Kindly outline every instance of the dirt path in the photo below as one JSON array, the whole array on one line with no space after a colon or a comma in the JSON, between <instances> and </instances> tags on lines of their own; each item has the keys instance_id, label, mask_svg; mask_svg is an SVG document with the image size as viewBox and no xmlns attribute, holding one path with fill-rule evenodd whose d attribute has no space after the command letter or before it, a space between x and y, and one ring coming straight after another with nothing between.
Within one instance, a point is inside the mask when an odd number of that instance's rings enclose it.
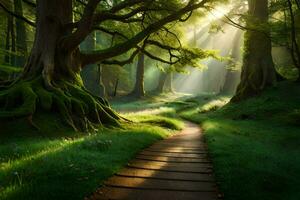
<instances>
[{"instance_id":1,"label":"dirt path","mask_svg":"<svg viewBox=\"0 0 300 200\"><path fill-rule=\"evenodd\" d=\"M211 200L217 199L217 193L216 184L213 175L211 162L208 156L206 144L204 143L202 134L200 128L194 124L186 122L185 129L174 136L156 143L141 152L122 170L105 182L105 186L96 191L89 199L105 200L109 199L150 200Z\"/></svg>"}]
</instances>

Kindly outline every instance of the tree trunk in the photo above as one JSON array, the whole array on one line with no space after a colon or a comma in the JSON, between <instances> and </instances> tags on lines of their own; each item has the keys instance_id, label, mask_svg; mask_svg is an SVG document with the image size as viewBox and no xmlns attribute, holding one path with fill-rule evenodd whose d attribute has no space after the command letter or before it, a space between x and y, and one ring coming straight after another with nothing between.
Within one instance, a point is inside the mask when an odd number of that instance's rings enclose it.
<instances>
[{"instance_id":1,"label":"tree trunk","mask_svg":"<svg viewBox=\"0 0 300 200\"><path fill-rule=\"evenodd\" d=\"M137 65L136 77L136 81L134 89L132 93L135 97L141 97L145 96L144 84L144 80L145 62L145 55L143 53L139 53Z\"/></svg>"},{"instance_id":2,"label":"tree trunk","mask_svg":"<svg viewBox=\"0 0 300 200\"><path fill-rule=\"evenodd\" d=\"M165 92L173 93L174 92L173 87L173 73L171 72L170 71L167 75L165 85Z\"/></svg>"},{"instance_id":3,"label":"tree trunk","mask_svg":"<svg viewBox=\"0 0 300 200\"><path fill-rule=\"evenodd\" d=\"M62 117L66 123L78 131L87 131L94 130L95 124L102 124L117 125L122 118L112 110L106 101L99 97L94 96L84 88L80 73L82 66L81 55L79 51L79 47L73 47L64 44L66 36L72 35L71 30L66 29L64 25L72 22L72 0L41 0L37 2L37 17L35 39L29 59L25 67L21 77L10 86L0 88L0 118L5 118L26 117L31 119L38 109L50 112L58 112Z\"/></svg>"},{"instance_id":4,"label":"tree trunk","mask_svg":"<svg viewBox=\"0 0 300 200\"><path fill-rule=\"evenodd\" d=\"M84 82L85 87L91 92L95 95L105 98L106 94L105 93L105 87L102 81L102 68L100 64L91 64L83 68L81 75ZM91 51L96 50L97 39L96 38L96 32L92 32L85 40L82 44L81 46L83 50L87 51Z\"/></svg>"},{"instance_id":5,"label":"tree trunk","mask_svg":"<svg viewBox=\"0 0 300 200\"><path fill-rule=\"evenodd\" d=\"M156 91L159 95L160 94L164 92L164 88L167 77L167 74L165 72L161 72L160 76L159 77L158 84L155 90L155 93Z\"/></svg>"},{"instance_id":6,"label":"tree trunk","mask_svg":"<svg viewBox=\"0 0 300 200\"><path fill-rule=\"evenodd\" d=\"M27 40L26 28L23 20L17 19L16 20L16 49L18 53L22 53L21 54L20 56L16 56L16 66L21 66L23 67L26 61L27 53L27 43L26 38ZM22 1L20 0L14 0L14 7L15 13L19 15L19 16L23 16L23 12Z\"/></svg>"},{"instance_id":7,"label":"tree trunk","mask_svg":"<svg viewBox=\"0 0 300 200\"><path fill-rule=\"evenodd\" d=\"M296 68L298 69L298 80L300 83L300 50L297 39L297 34L296 29L295 18L293 9L293 5L291 1L292 0L288 0L288 6L290 15L291 33L291 53L292 59Z\"/></svg>"},{"instance_id":8,"label":"tree trunk","mask_svg":"<svg viewBox=\"0 0 300 200\"><path fill-rule=\"evenodd\" d=\"M241 77L241 81L238 87L235 95L232 100L234 102L242 100L258 94L263 91L266 87L270 86L274 86L276 83L276 74L272 57L271 52L272 47L271 42L270 31L268 27L268 0L248 0L249 8L249 12L250 18L247 22L250 27L254 25L263 30L255 31L247 31L245 35L245 48L243 64Z\"/></svg>"},{"instance_id":9,"label":"tree trunk","mask_svg":"<svg viewBox=\"0 0 300 200\"><path fill-rule=\"evenodd\" d=\"M10 52L10 48L11 44L10 46L11 40L10 41L11 36L12 20L12 16L8 15L7 18L7 25L6 34L6 38L5 51L6 49L5 57L4 59L5 63L10 64L10 55L9 50Z\"/></svg>"},{"instance_id":10,"label":"tree trunk","mask_svg":"<svg viewBox=\"0 0 300 200\"><path fill-rule=\"evenodd\" d=\"M154 91L159 94L163 93L164 92L169 92L173 93L173 80L172 82L173 77L172 72L161 72L160 76L159 77L158 84Z\"/></svg>"},{"instance_id":11,"label":"tree trunk","mask_svg":"<svg viewBox=\"0 0 300 200\"><path fill-rule=\"evenodd\" d=\"M98 78L96 74L98 69L98 66L95 64L90 64L83 68L83 69L81 72L81 76L83 80L85 87L91 92L96 95L100 95L96 93L100 92L96 89L98 89L97 82ZM83 42L81 46L84 51L94 51L96 48L96 32L93 32L89 34Z\"/></svg>"},{"instance_id":12,"label":"tree trunk","mask_svg":"<svg viewBox=\"0 0 300 200\"><path fill-rule=\"evenodd\" d=\"M98 81L97 81L99 88L99 93L100 97L105 98L106 98L106 90L105 86L103 82L103 73L102 69L103 69L101 65L102 64L98 64Z\"/></svg>"},{"instance_id":13,"label":"tree trunk","mask_svg":"<svg viewBox=\"0 0 300 200\"><path fill-rule=\"evenodd\" d=\"M11 65L16 66L16 53L15 55L16 51L16 38L14 24L14 19L12 16L10 20L11 27L10 31L11 31L10 35L11 33Z\"/></svg>"}]
</instances>

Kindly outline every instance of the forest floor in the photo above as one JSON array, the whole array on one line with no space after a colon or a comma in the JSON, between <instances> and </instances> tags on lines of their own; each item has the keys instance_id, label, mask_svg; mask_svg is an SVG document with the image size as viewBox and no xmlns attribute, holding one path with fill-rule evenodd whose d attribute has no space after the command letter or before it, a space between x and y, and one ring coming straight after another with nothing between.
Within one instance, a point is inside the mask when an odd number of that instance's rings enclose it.
<instances>
[{"instance_id":1,"label":"forest floor","mask_svg":"<svg viewBox=\"0 0 300 200\"><path fill-rule=\"evenodd\" d=\"M136 115L133 117L125 116L136 123L123 124L121 128L100 128L97 133L87 134L86 133L78 134L67 128L57 120L57 116L51 116L43 114L34 117L34 122L40 124L41 131L35 130L22 120L18 120L2 123L1 122L0 139L0 199L27 200L37 200L82 199L96 190L102 183L105 180L121 169L133 157L140 151L157 141L167 137L179 130L183 128L183 122L165 117L144 115L140 117Z\"/></svg>"},{"instance_id":2,"label":"forest floor","mask_svg":"<svg viewBox=\"0 0 300 200\"><path fill-rule=\"evenodd\" d=\"M171 199L182 200L216 200L218 196L217 186L213 174L213 169L211 161L208 155L207 147L203 139L203 133L198 125L189 122L185 122L185 128L181 131L171 137L155 143L151 146L138 153L136 157L127 164L127 166L106 181L104 185L91 196L87 199L95 200L122 199L139 200L137 199L150 200L167 200Z\"/></svg>"},{"instance_id":3,"label":"forest floor","mask_svg":"<svg viewBox=\"0 0 300 200\"><path fill-rule=\"evenodd\" d=\"M224 195L224 200L272 200L276 199L295 200L300 199L300 156L300 110L300 85L295 83L286 82L282 82L275 88L270 89L261 95L236 104L227 104L231 98L227 96L200 95L195 97L186 95L175 98L170 95L152 98L149 102L146 100L130 103L128 107L135 107L136 110L148 108L144 113L158 114L170 117L178 115L183 118L198 124L203 128L205 137L213 162L216 178ZM122 105L116 104L115 107L119 109L126 109L126 104L122 103Z\"/></svg>"},{"instance_id":4,"label":"forest floor","mask_svg":"<svg viewBox=\"0 0 300 200\"><path fill-rule=\"evenodd\" d=\"M227 104L231 98L227 96L204 95L196 96L177 94L167 94L135 101L127 98L112 101L114 108L136 123L123 125L123 128L103 128L99 130L99 134L81 135L74 136L74 132L66 129L56 121L56 116L46 116L38 117L34 120L45 125L42 132L29 131L28 126L18 121L9 122L1 124L0 137L0 199L80 199L91 194L109 177L118 171L141 150L183 128L183 123L178 116L201 125L204 130L204 137L208 145L209 152L212 158L216 179L224 196L225 200L264 200L275 199L296 200L300 199L300 125L300 86L296 84L285 82L259 96L237 104Z\"/></svg>"}]
</instances>

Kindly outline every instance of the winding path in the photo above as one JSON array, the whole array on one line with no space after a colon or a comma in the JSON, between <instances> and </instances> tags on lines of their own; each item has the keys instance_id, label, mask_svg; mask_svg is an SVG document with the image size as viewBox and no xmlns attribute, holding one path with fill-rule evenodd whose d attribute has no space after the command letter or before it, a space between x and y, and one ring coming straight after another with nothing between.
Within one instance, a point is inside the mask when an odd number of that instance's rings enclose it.
<instances>
[{"instance_id":1,"label":"winding path","mask_svg":"<svg viewBox=\"0 0 300 200\"><path fill-rule=\"evenodd\" d=\"M186 122L184 130L169 138L156 143L141 152L122 170L105 182L105 186L96 191L89 199L94 200L122 199L135 200L216 200L218 195L216 184L213 174L212 165L208 155L206 144L204 143L201 129L195 124Z\"/></svg>"}]
</instances>

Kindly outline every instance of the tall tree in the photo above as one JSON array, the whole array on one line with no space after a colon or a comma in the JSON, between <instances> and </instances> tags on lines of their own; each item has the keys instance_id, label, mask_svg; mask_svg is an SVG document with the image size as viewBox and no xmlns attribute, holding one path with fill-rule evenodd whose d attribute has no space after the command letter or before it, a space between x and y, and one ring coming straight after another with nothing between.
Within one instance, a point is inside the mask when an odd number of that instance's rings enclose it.
<instances>
[{"instance_id":1,"label":"tall tree","mask_svg":"<svg viewBox=\"0 0 300 200\"><path fill-rule=\"evenodd\" d=\"M163 28L169 23L179 21L185 21L186 19L193 10L200 8L213 1L202 0L176 1L129 0L123 1L113 6L106 4L100 4L101 0L97 0L81 1L84 6L82 16L79 21L73 22L73 9L72 0L37 0L37 15L35 40L28 61L20 78L8 86L2 87L0 94L0 117L4 118L15 117L30 117L35 114L37 109L41 108L47 111L58 111L65 121L76 130L86 130L93 129L93 123L118 124L121 117L110 108L106 101L91 94L84 88L80 76L80 72L83 67L93 63L108 61L112 62L121 63L117 60L111 60L112 58L125 53L132 49L140 49L139 44L143 42L148 36ZM141 28L133 36L122 42L116 44L111 47L102 49L97 51L83 52L79 50L79 45L93 30L105 25L107 21L121 22L126 24L135 23L141 24ZM162 12L153 19L152 16L153 12ZM170 6L171 4L173 9L165 9Z\"/></svg>"},{"instance_id":2,"label":"tall tree","mask_svg":"<svg viewBox=\"0 0 300 200\"><path fill-rule=\"evenodd\" d=\"M276 73L271 52L272 48L270 33L270 30L268 22L269 18L268 11L268 0L248 0L249 11L248 12L247 26L252 28L245 33L244 52L243 64L242 68L241 81L238 87L235 95L232 99L232 101L239 101L258 94L262 91L269 86L274 86L276 83ZM253 27L256 27L254 32Z\"/></svg>"},{"instance_id":3,"label":"tall tree","mask_svg":"<svg viewBox=\"0 0 300 200\"><path fill-rule=\"evenodd\" d=\"M105 86L103 82L103 68L100 63L99 65L98 63L98 71L97 69L98 77L97 82L99 89L99 96L103 98L105 98L107 94L106 95L106 90Z\"/></svg>"},{"instance_id":4,"label":"tall tree","mask_svg":"<svg viewBox=\"0 0 300 200\"><path fill-rule=\"evenodd\" d=\"M136 74L136 80L134 89L132 93L135 97L141 97L145 96L144 80L145 64L145 55L143 53L139 53L138 58Z\"/></svg>"},{"instance_id":5,"label":"tall tree","mask_svg":"<svg viewBox=\"0 0 300 200\"><path fill-rule=\"evenodd\" d=\"M16 65L24 67L22 66L25 64L27 53L27 37L25 24L23 20L18 18L16 18L16 24L15 22L16 32L16 50L20 55L16 57ZM20 0L14 0L14 10L17 15L23 17L23 10L22 1Z\"/></svg>"},{"instance_id":6,"label":"tall tree","mask_svg":"<svg viewBox=\"0 0 300 200\"><path fill-rule=\"evenodd\" d=\"M12 22L13 17L10 15L8 15L7 18L6 36L5 46L6 54L5 52L5 57L4 59L5 63L10 64L10 55L9 53L11 45L11 30L13 27L13 22L12 24L13 20Z\"/></svg>"},{"instance_id":7,"label":"tall tree","mask_svg":"<svg viewBox=\"0 0 300 200\"><path fill-rule=\"evenodd\" d=\"M294 63L295 67L297 67L298 71L298 80L300 83L300 48L297 40L297 36L296 25L295 16L293 8L293 4L291 0L287 0L288 8L290 16L291 35L291 56Z\"/></svg>"}]
</instances>

